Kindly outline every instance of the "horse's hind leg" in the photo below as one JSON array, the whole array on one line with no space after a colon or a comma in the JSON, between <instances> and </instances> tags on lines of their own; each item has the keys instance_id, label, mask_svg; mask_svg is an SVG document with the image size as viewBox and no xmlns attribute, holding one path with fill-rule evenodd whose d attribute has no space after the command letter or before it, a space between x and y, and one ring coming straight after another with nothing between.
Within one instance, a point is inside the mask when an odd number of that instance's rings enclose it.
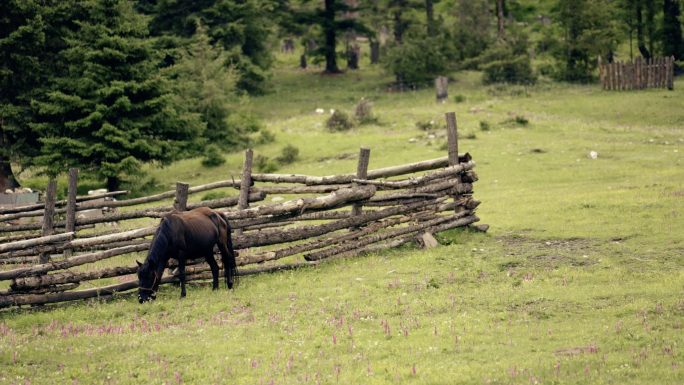
<instances>
[{"instance_id":1,"label":"horse's hind leg","mask_svg":"<svg viewBox=\"0 0 684 385\"><path fill-rule=\"evenodd\" d=\"M186 297L186 292L185 285L186 281L185 266L186 262L185 257L185 253L181 251L179 251L177 257L178 262L179 266L178 268L179 270L179 275L181 287L181 293L180 298L182 298Z\"/></svg>"},{"instance_id":2,"label":"horse's hind leg","mask_svg":"<svg viewBox=\"0 0 684 385\"><path fill-rule=\"evenodd\" d=\"M217 290L219 287L219 269L218 264L215 258L214 257L213 250L211 250L211 251L207 253L205 258L207 263L209 264L212 273L213 281L213 290Z\"/></svg>"}]
</instances>

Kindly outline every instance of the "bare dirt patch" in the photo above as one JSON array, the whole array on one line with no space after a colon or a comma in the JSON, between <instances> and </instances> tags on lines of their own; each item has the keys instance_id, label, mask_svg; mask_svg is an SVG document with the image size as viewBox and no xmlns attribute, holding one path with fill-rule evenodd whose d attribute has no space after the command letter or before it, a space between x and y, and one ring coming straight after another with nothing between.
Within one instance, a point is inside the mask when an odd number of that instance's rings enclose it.
<instances>
[{"instance_id":1,"label":"bare dirt patch","mask_svg":"<svg viewBox=\"0 0 684 385\"><path fill-rule=\"evenodd\" d=\"M591 347L587 346L580 346L578 347L568 347L556 349L554 352L555 355L560 356L570 356L588 353L591 353Z\"/></svg>"}]
</instances>

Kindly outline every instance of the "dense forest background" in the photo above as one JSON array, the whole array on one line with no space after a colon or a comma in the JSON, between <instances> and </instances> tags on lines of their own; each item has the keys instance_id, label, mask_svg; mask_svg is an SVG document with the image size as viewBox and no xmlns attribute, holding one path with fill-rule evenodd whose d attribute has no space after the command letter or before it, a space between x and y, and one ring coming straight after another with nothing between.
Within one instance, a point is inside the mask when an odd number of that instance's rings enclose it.
<instances>
[{"instance_id":1,"label":"dense forest background","mask_svg":"<svg viewBox=\"0 0 684 385\"><path fill-rule=\"evenodd\" d=\"M19 186L15 174L28 170L54 177L76 166L84 176L115 190L141 176L145 164L162 166L183 158L205 156L205 166L221 165L220 151L240 151L256 141L274 140L267 132L255 136L263 127L251 99L269 93L275 52L302 50L301 65L320 64L322 73L330 75L359 68L360 44L369 47L371 62L393 76L394 82L386 86L402 91L461 70L481 70L484 83L533 84L541 75L559 82L594 82L598 55L611 62L617 50L629 50L629 57L675 57L680 67L684 56L682 0L344 0L138 0L6 0L0 6L0 190Z\"/></svg>"}]
</instances>

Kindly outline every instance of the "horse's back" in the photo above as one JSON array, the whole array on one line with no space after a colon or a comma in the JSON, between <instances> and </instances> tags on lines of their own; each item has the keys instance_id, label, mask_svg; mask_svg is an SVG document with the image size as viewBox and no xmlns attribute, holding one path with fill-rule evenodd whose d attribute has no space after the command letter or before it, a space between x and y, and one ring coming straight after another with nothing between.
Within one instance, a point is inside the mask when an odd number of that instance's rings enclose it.
<instances>
[{"instance_id":1,"label":"horse's back","mask_svg":"<svg viewBox=\"0 0 684 385\"><path fill-rule=\"evenodd\" d=\"M198 247L205 249L212 249L219 237L219 228L216 223L217 213L210 209L205 207L201 207L193 210L176 214L181 220L185 228L186 245Z\"/></svg>"}]
</instances>

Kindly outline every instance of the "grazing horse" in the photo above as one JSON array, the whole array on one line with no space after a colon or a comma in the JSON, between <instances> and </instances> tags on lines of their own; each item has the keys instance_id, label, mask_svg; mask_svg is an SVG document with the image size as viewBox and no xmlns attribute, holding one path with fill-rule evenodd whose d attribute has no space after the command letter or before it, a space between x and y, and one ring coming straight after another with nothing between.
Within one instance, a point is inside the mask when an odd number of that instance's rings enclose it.
<instances>
[{"instance_id":1,"label":"grazing horse","mask_svg":"<svg viewBox=\"0 0 684 385\"><path fill-rule=\"evenodd\" d=\"M186 297L185 282L185 265L186 259L204 258L211 268L214 290L218 289L219 268L214 256L213 249L216 244L221 254L226 284L230 290L237 278L237 268L234 251L232 247L231 230L227 220L224 216L208 208L199 208L186 212L173 211L164 216L154 236L145 263L138 262L139 293L138 298L140 303L156 299L156 292L160 283L160 279L169 259L173 258L178 261L181 286L181 298Z\"/></svg>"}]
</instances>

